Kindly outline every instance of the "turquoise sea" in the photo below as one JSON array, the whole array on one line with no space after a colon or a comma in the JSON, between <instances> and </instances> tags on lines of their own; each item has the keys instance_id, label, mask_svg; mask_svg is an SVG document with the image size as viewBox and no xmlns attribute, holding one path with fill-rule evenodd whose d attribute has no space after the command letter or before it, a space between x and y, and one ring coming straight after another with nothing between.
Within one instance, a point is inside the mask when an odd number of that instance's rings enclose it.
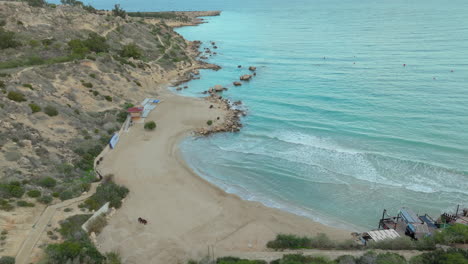
<instances>
[{"instance_id":1,"label":"turquoise sea","mask_svg":"<svg viewBox=\"0 0 468 264\"><path fill-rule=\"evenodd\" d=\"M218 54L208 60L223 67L221 71L202 71L200 80L191 81L181 95L202 96L201 92L219 83L230 89L222 95L232 100L241 100L249 115L243 119L244 129L238 134L221 134L205 138L188 138L180 146L188 164L203 177L231 193L328 223L360 229L375 228L384 207L395 214L400 207L407 206L419 213L437 214L446 210L454 210L457 204L468 205L468 2L464 0L445 1L441 0L379 0L201 1L160 1L138 0L120 2L125 9L134 11L185 10L223 10L222 16L207 18L208 24L176 30L188 40L201 40L209 47L209 41L216 41ZM231 85L250 65L257 66L257 77L239 88ZM114 3L107 0L93 3L97 7L110 9Z\"/></svg>"}]
</instances>

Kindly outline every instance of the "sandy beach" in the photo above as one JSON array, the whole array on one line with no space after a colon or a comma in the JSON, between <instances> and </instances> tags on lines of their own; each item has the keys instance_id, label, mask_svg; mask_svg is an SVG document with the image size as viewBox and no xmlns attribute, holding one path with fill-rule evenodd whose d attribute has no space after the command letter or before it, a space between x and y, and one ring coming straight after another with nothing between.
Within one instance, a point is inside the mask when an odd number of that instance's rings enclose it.
<instances>
[{"instance_id":1,"label":"sandy beach","mask_svg":"<svg viewBox=\"0 0 468 264\"><path fill-rule=\"evenodd\" d=\"M349 239L349 231L335 229L296 215L266 207L259 203L241 200L238 196L228 194L204 180L193 172L181 158L178 148L178 143L195 129L207 126L206 121L221 118L214 123L223 122L224 112L219 105L210 110L211 103L203 99L183 97L176 95L165 88L160 92L160 97L163 101L150 115L146 121L153 120L158 124L156 130L151 132L145 131L142 124L135 124L128 133L123 133L117 147L106 156L100 168L104 174L113 174L117 183L127 186L130 190L130 194L97 239L99 248L103 251L119 251L125 263L183 263L190 258L199 259L207 255L208 247L213 247L215 255L220 254L226 255L230 252L263 251L267 242L275 237L277 233L291 233L303 235L313 235L319 233L325 233L334 239ZM148 225L144 226L138 223L137 217L142 217L148 220Z\"/></svg>"}]
</instances>

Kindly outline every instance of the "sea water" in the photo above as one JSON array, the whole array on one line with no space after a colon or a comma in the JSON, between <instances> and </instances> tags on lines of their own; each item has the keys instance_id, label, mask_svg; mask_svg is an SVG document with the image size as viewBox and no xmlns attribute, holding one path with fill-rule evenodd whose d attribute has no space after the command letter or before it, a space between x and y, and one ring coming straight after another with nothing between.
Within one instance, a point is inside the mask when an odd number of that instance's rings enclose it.
<instances>
[{"instance_id":1,"label":"sea water","mask_svg":"<svg viewBox=\"0 0 468 264\"><path fill-rule=\"evenodd\" d=\"M468 1L379 0L203 1L136 1L120 3L128 10L222 10L221 16L206 18L207 24L176 29L186 39L203 41L205 46L212 48L209 41L216 41L218 55L209 57L208 61L222 66L220 71L201 70L201 79L188 82L189 88L178 93L187 96L203 96L201 92L217 84L229 88L223 95L233 101L242 99L242 106L249 114L242 120L244 127L240 133L219 134L204 138L189 138L182 142L181 149L188 164L203 177L231 193L323 222L362 230L376 227L383 208L395 213L400 207L406 206L421 214L428 213L434 216L445 210L454 210L457 204L468 205ZM238 88L231 84L248 71L250 65L257 67L257 76ZM98 7L111 9L110 1L96 2Z\"/></svg>"}]
</instances>

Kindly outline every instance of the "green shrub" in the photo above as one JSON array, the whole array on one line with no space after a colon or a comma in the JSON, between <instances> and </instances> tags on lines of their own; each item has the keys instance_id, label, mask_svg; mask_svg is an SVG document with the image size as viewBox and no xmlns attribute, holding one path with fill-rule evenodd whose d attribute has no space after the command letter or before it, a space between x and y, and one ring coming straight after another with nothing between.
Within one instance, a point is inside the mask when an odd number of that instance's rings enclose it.
<instances>
[{"instance_id":1,"label":"green shrub","mask_svg":"<svg viewBox=\"0 0 468 264\"><path fill-rule=\"evenodd\" d=\"M113 100L111 96L107 95L103 97L106 98L104 99L110 102L114 101Z\"/></svg>"},{"instance_id":2,"label":"green shrub","mask_svg":"<svg viewBox=\"0 0 468 264\"><path fill-rule=\"evenodd\" d=\"M89 82L82 82L82 85L88 88L93 88L93 84Z\"/></svg>"},{"instance_id":3,"label":"green shrub","mask_svg":"<svg viewBox=\"0 0 468 264\"><path fill-rule=\"evenodd\" d=\"M60 200L65 201L63 200L68 200L73 198L73 193L70 191L62 191L59 196Z\"/></svg>"},{"instance_id":4,"label":"green shrub","mask_svg":"<svg viewBox=\"0 0 468 264\"><path fill-rule=\"evenodd\" d=\"M54 178L50 177L45 177L41 179L40 179L38 183L40 186L48 188L52 188L56 186L57 182Z\"/></svg>"},{"instance_id":5,"label":"green shrub","mask_svg":"<svg viewBox=\"0 0 468 264\"><path fill-rule=\"evenodd\" d=\"M96 74L92 73L88 75L92 78L97 78Z\"/></svg>"},{"instance_id":6,"label":"green shrub","mask_svg":"<svg viewBox=\"0 0 468 264\"><path fill-rule=\"evenodd\" d=\"M436 242L441 244L450 245L456 243L468 244L468 225L459 224L456 224L444 229L440 232L436 234L435 238Z\"/></svg>"},{"instance_id":7,"label":"green shrub","mask_svg":"<svg viewBox=\"0 0 468 264\"><path fill-rule=\"evenodd\" d=\"M98 96L99 94L99 92L98 91L94 91L92 92L94 96Z\"/></svg>"},{"instance_id":8,"label":"green shrub","mask_svg":"<svg viewBox=\"0 0 468 264\"><path fill-rule=\"evenodd\" d=\"M81 214L77 215L73 215L62 221L60 221L60 227L58 231L61 235L63 239L68 240L68 239L73 240L85 238L86 238L86 234L83 231L81 227L92 215L90 214Z\"/></svg>"},{"instance_id":9,"label":"green shrub","mask_svg":"<svg viewBox=\"0 0 468 264\"><path fill-rule=\"evenodd\" d=\"M117 114L116 121L120 123L126 122L124 121L127 119L128 113L125 111L121 111Z\"/></svg>"},{"instance_id":10,"label":"green shrub","mask_svg":"<svg viewBox=\"0 0 468 264\"><path fill-rule=\"evenodd\" d=\"M125 19L127 15L125 10L121 9L119 4L116 4L113 9L112 12L114 16L118 16Z\"/></svg>"},{"instance_id":11,"label":"green shrub","mask_svg":"<svg viewBox=\"0 0 468 264\"><path fill-rule=\"evenodd\" d=\"M91 51L98 53L102 52L106 52L109 50L109 46L106 42L106 38L99 35L97 33L91 32L88 37L84 42L84 45Z\"/></svg>"},{"instance_id":12,"label":"green shrub","mask_svg":"<svg viewBox=\"0 0 468 264\"><path fill-rule=\"evenodd\" d=\"M53 192L52 195L52 197L59 198L60 194L59 192Z\"/></svg>"},{"instance_id":13,"label":"green shrub","mask_svg":"<svg viewBox=\"0 0 468 264\"><path fill-rule=\"evenodd\" d=\"M28 201L19 200L18 202L17 200L17 205L20 207L34 207L35 205L35 204L27 202Z\"/></svg>"},{"instance_id":14,"label":"green shrub","mask_svg":"<svg viewBox=\"0 0 468 264\"><path fill-rule=\"evenodd\" d=\"M31 190L27 192L27 194L29 197L36 198L41 196L41 191L37 190Z\"/></svg>"},{"instance_id":15,"label":"green shrub","mask_svg":"<svg viewBox=\"0 0 468 264\"><path fill-rule=\"evenodd\" d=\"M417 241L413 240L408 237L399 237L401 238L383 240L376 242L372 242L368 243L367 247L372 249L395 250L431 250L435 249L435 242L433 238L429 237L423 238Z\"/></svg>"},{"instance_id":16,"label":"green shrub","mask_svg":"<svg viewBox=\"0 0 468 264\"><path fill-rule=\"evenodd\" d=\"M31 84L23 84L22 86L30 89L33 90L33 88Z\"/></svg>"},{"instance_id":17,"label":"green shrub","mask_svg":"<svg viewBox=\"0 0 468 264\"><path fill-rule=\"evenodd\" d=\"M20 185L13 182L11 182L7 184L0 184L0 196L4 198L9 198L13 197L16 198L20 198L24 195L25 191L23 187L20 186Z\"/></svg>"},{"instance_id":18,"label":"green shrub","mask_svg":"<svg viewBox=\"0 0 468 264\"><path fill-rule=\"evenodd\" d=\"M48 105L44 108L44 113L45 113L49 116L54 117L52 116L56 116L58 115L58 111L55 107Z\"/></svg>"},{"instance_id":19,"label":"green shrub","mask_svg":"<svg viewBox=\"0 0 468 264\"><path fill-rule=\"evenodd\" d=\"M142 85L139 81L135 80L134 79L134 83L138 86L141 87Z\"/></svg>"},{"instance_id":20,"label":"green shrub","mask_svg":"<svg viewBox=\"0 0 468 264\"><path fill-rule=\"evenodd\" d=\"M26 0L26 1L30 6L35 7L42 7L47 5L48 4L44 1L46 0Z\"/></svg>"},{"instance_id":21,"label":"green shrub","mask_svg":"<svg viewBox=\"0 0 468 264\"><path fill-rule=\"evenodd\" d=\"M142 51L139 47L132 43L132 44L125 45L119 54L123 57L129 58L131 57L135 59L140 59L142 56Z\"/></svg>"},{"instance_id":22,"label":"green shrub","mask_svg":"<svg viewBox=\"0 0 468 264\"><path fill-rule=\"evenodd\" d=\"M144 129L149 130L154 130L156 127L157 126L155 122L153 121L148 121L150 122L146 122L144 125Z\"/></svg>"},{"instance_id":23,"label":"green shrub","mask_svg":"<svg viewBox=\"0 0 468 264\"><path fill-rule=\"evenodd\" d=\"M0 264L15 264L15 258L10 256L4 256L0 257Z\"/></svg>"},{"instance_id":24,"label":"green shrub","mask_svg":"<svg viewBox=\"0 0 468 264\"><path fill-rule=\"evenodd\" d=\"M0 198L0 210L9 211L13 210L14 208L7 200L3 199Z\"/></svg>"},{"instance_id":25,"label":"green shrub","mask_svg":"<svg viewBox=\"0 0 468 264\"><path fill-rule=\"evenodd\" d=\"M20 42L16 40L15 33L10 31L7 31L2 28L0 28L0 49L15 48L16 48L22 45L21 44Z\"/></svg>"},{"instance_id":26,"label":"green shrub","mask_svg":"<svg viewBox=\"0 0 468 264\"><path fill-rule=\"evenodd\" d=\"M452 249L444 250L437 250L421 254L410 259L409 263L412 264L468 264L468 250L456 249Z\"/></svg>"},{"instance_id":27,"label":"green shrub","mask_svg":"<svg viewBox=\"0 0 468 264\"><path fill-rule=\"evenodd\" d=\"M46 39L42 39L41 42L43 46L47 47L51 45L52 45L52 44L55 40L52 38L48 38Z\"/></svg>"},{"instance_id":28,"label":"green shrub","mask_svg":"<svg viewBox=\"0 0 468 264\"><path fill-rule=\"evenodd\" d=\"M68 45L73 55L74 54L82 56L87 53L89 52L89 48L85 46L84 42L79 39L73 39L68 42Z\"/></svg>"},{"instance_id":29,"label":"green shrub","mask_svg":"<svg viewBox=\"0 0 468 264\"><path fill-rule=\"evenodd\" d=\"M40 112L41 111L41 107L38 105L34 103L30 103L32 104L29 104L30 110L31 108L32 113Z\"/></svg>"},{"instance_id":30,"label":"green shrub","mask_svg":"<svg viewBox=\"0 0 468 264\"><path fill-rule=\"evenodd\" d=\"M92 195L92 196L85 200L83 206L91 210L97 210L101 207L107 202L110 202L109 207L120 208L122 199L125 198L129 191L126 187L118 185L111 181L104 183L97 187L96 193Z\"/></svg>"},{"instance_id":31,"label":"green shrub","mask_svg":"<svg viewBox=\"0 0 468 264\"><path fill-rule=\"evenodd\" d=\"M6 25L6 21L4 20L0 20L0 27L4 27Z\"/></svg>"},{"instance_id":32,"label":"green shrub","mask_svg":"<svg viewBox=\"0 0 468 264\"><path fill-rule=\"evenodd\" d=\"M106 256L106 264L121 264L123 263L119 254L115 252L108 252L110 253L106 253L105 258Z\"/></svg>"},{"instance_id":33,"label":"green shrub","mask_svg":"<svg viewBox=\"0 0 468 264\"><path fill-rule=\"evenodd\" d=\"M44 204L50 204L53 200L53 198L52 197L48 195L44 195L44 196L38 198L37 201Z\"/></svg>"},{"instance_id":34,"label":"green shrub","mask_svg":"<svg viewBox=\"0 0 468 264\"><path fill-rule=\"evenodd\" d=\"M71 263L103 263L105 258L95 247L91 242L87 241L67 241L57 244L52 244L48 245L45 251L47 256L48 263L54 264ZM80 262L80 259L87 259L88 261L84 262Z\"/></svg>"},{"instance_id":35,"label":"green shrub","mask_svg":"<svg viewBox=\"0 0 468 264\"><path fill-rule=\"evenodd\" d=\"M210 126L214 123L213 122L212 120L208 120L207 123L208 126Z\"/></svg>"},{"instance_id":36,"label":"green shrub","mask_svg":"<svg viewBox=\"0 0 468 264\"><path fill-rule=\"evenodd\" d=\"M295 235L278 234L275 240L267 242L267 246L268 248L277 249L293 249L310 248L310 239L306 237L299 237Z\"/></svg>"},{"instance_id":37,"label":"green shrub","mask_svg":"<svg viewBox=\"0 0 468 264\"><path fill-rule=\"evenodd\" d=\"M10 91L7 96L9 99L17 102L21 102L26 101L25 95L20 92Z\"/></svg>"}]
</instances>

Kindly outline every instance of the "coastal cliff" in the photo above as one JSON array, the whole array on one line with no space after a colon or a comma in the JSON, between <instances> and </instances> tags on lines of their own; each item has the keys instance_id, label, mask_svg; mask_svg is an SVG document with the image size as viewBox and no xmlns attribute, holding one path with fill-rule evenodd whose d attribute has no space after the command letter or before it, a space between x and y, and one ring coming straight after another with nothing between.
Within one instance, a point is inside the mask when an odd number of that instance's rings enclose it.
<instances>
[{"instance_id":1,"label":"coastal cliff","mask_svg":"<svg viewBox=\"0 0 468 264\"><path fill-rule=\"evenodd\" d=\"M68 200L88 191L95 178L92 172L94 159L107 144L114 132L118 131L127 114L124 108L137 104L147 97L159 98L162 90L176 80L189 80L198 69L218 67L198 60L198 44L187 41L174 31L170 24L176 24L183 20L184 25L196 25L202 22L198 15L219 15L219 12L179 12L175 15L164 14L156 20L129 16L122 17L109 11L99 11L74 1L67 5L42 4L38 6L24 2L10 1L0 1L0 172L1 194L0 229L8 233L2 241L0 255L16 255L34 223L46 206ZM44 236L42 243L52 242L50 237ZM56 218L55 224L64 219Z\"/></svg>"}]
</instances>

